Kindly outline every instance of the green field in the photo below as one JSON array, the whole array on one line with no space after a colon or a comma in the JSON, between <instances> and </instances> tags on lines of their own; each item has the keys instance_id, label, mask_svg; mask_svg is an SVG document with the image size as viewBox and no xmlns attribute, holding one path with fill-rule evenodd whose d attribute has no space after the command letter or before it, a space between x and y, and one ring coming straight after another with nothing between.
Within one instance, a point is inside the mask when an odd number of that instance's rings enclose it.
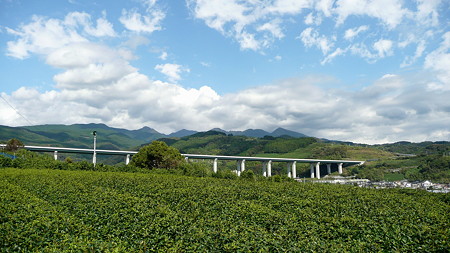
<instances>
[{"instance_id":1,"label":"green field","mask_svg":"<svg viewBox=\"0 0 450 253\"><path fill-rule=\"evenodd\" d=\"M450 248L450 195L429 193L425 191L392 189L381 190L367 189L348 186L290 182L279 182L199 178L173 175L109 172L15 169L0 169L0 252L59 252L63 251L100 252L237 252L290 252L321 251L414 252L448 252Z\"/></svg>"}]
</instances>

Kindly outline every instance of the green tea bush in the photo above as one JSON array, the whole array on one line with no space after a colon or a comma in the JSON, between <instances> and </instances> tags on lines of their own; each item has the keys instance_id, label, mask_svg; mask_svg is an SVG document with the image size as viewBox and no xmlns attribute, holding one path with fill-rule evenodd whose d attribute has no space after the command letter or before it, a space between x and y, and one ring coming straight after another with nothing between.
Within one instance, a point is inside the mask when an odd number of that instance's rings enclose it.
<instances>
[{"instance_id":1,"label":"green tea bush","mask_svg":"<svg viewBox=\"0 0 450 253\"><path fill-rule=\"evenodd\" d=\"M295 181L295 180L285 175L276 175L266 178L270 181L275 182L291 182Z\"/></svg>"},{"instance_id":2,"label":"green tea bush","mask_svg":"<svg viewBox=\"0 0 450 253\"><path fill-rule=\"evenodd\" d=\"M111 172L5 168L0 171L0 252L259 252L448 252L450 248L450 207L449 194L438 194L415 190L397 189L376 190L342 185L308 184L293 182L276 183L268 181L229 180L189 177L171 174Z\"/></svg>"},{"instance_id":3,"label":"green tea bush","mask_svg":"<svg viewBox=\"0 0 450 253\"><path fill-rule=\"evenodd\" d=\"M221 169L223 170L218 170L217 172L212 174L212 177L226 179L237 179L238 177L236 173L228 169Z\"/></svg>"},{"instance_id":4,"label":"green tea bush","mask_svg":"<svg viewBox=\"0 0 450 253\"><path fill-rule=\"evenodd\" d=\"M213 173L211 167L210 169L210 165L204 163L198 162L182 162L179 167L183 172L183 174L188 176L203 177L212 176Z\"/></svg>"},{"instance_id":5,"label":"green tea bush","mask_svg":"<svg viewBox=\"0 0 450 253\"><path fill-rule=\"evenodd\" d=\"M255 181L257 177L256 177L255 173L251 170L246 170L242 172L240 176L241 179L250 180L251 180Z\"/></svg>"},{"instance_id":6,"label":"green tea bush","mask_svg":"<svg viewBox=\"0 0 450 253\"><path fill-rule=\"evenodd\" d=\"M0 155L0 168L11 167L13 162L13 160L11 158L3 156L4 155Z\"/></svg>"}]
</instances>

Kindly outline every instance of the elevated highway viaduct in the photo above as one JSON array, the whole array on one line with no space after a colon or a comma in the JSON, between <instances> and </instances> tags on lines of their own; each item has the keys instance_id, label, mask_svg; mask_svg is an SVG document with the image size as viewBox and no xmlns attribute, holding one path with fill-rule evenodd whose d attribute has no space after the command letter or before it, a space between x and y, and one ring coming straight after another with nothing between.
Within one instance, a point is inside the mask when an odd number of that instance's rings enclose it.
<instances>
[{"instance_id":1,"label":"elevated highway viaduct","mask_svg":"<svg viewBox=\"0 0 450 253\"><path fill-rule=\"evenodd\" d=\"M365 161L343 160L311 159L283 158L256 157L238 156L206 155L194 154L180 154L188 161L193 159L212 160L213 162L213 171L217 173L219 160L229 160L236 161L237 165L236 172L238 176L245 170L245 161L257 161L263 163L263 176L269 177L272 176L272 163L277 162L286 163L287 169L287 176L293 178L297 178L296 165L299 163L308 163L310 168L310 174L311 178L321 178L321 173L320 166L325 165L327 169L327 174L331 174L333 169L337 170L338 174L342 174L343 167L358 165L362 165ZM97 154L108 155L118 155L125 156L125 164L128 164L134 154L138 153L138 151L108 150L96 149L67 148L63 147L28 146L24 146L25 149L38 152L52 152L55 160L58 160L58 153L68 153L91 154L93 155L93 162L95 163ZM0 144L0 147L5 147L5 144Z\"/></svg>"}]
</instances>

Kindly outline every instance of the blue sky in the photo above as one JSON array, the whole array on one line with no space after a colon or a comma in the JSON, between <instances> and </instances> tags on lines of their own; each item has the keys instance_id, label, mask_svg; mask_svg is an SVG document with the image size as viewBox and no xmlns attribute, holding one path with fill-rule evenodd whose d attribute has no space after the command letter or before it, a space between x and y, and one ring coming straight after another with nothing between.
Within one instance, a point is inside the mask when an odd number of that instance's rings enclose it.
<instances>
[{"instance_id":1,"label":"blue sky","mask_svg":"<svg viewBox=\"0 0 450 253\"><path fill-rule=\"evenodd\" d=\"M0 124L11 126L42 124L104 123L116 127L135 129L147 126L166 133L182 129L203 130L219 127L228 130L255 128L271 131L278 127L283 127L312 136L367 143L376 143L400 141L449 140L450 136L450 19L449 2L442 0L267 0L263 1L211 0L163 1L158 0L106 1L61 0L45 1L30 1L0 0L0 55L1 77Z\"/></svg>"}]
</instances>

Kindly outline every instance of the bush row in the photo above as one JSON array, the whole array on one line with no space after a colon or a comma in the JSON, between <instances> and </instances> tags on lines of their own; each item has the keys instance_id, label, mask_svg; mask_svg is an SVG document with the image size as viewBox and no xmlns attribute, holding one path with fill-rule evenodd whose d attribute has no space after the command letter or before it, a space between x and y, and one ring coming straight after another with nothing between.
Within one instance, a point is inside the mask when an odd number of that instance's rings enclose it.
<instances>
[{"instance_id":1,"label":"bush row","mask_svg":"<svg viewBox=\"0 0 450 253\"><path fill-rule=\"evenodd\" d=\"M449 195L437 194L421 191L392 189L377 190L338 185L287 183L276 183L265 181L221 180L210 177L203 178L172 175L84 171L13 169L1 169L0 177L0 252L7 252L448 252L450 248L450 208Z\"/></svg>"},{"instance_id":2,"label":"bush row","mask_svg":"<svg viewBox=\"0 0 450 253\"><path fill-rule=\"evenodd\" d=\"M51 156L46 154L42 154L21 149L15 154L16 158L14 159L0 155L0 168L6 168L8 167L26 169L45 169L68 170L100 171L107 172L137 172L144 173L167 174L172 174L199 177L210 177L226 179L236 179L257 181L266 180L277 182L293 181L293 179L283 176L277 175L267 178L256 174L251 170L246 170L242 172L240 177L233 171L229 169L218 170L215 174L212 170L212 165L206 162L187 162L183 161L172 168L161 168L157 169L145 168L141 168L133 164L125 165L126 164L108 165L99 163L94 167L93 163L86 161L74 161L68 157L65 161L56 160Z\"/></svg>"}]
</instances>

